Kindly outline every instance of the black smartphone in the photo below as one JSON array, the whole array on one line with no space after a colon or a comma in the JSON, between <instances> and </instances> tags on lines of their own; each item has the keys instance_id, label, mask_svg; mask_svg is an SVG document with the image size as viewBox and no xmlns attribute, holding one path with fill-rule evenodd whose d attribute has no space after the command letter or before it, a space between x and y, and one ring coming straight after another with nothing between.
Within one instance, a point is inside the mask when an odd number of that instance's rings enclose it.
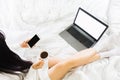
<instances>
[{"instance_id":1,"label":"black smartphone","mask_svg":"<svg viewBox=\"0 0 120 80\"><path fill-rule=\"evenodd\" d=\"M30 40L28 43L28 45L32 48L40 39L36 33Z\"/></svg>"}]
</instances>

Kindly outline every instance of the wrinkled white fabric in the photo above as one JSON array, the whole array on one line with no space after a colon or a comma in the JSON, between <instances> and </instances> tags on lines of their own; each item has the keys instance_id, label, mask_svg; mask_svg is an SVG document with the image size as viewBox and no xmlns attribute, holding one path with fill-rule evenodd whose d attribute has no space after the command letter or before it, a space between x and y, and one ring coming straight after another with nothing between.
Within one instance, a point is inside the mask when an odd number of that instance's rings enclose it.
<instances>
[{"instance_id":1,"label":"wrinkled white fabric","mask_svg":"<svg viewBox=\"0 0 120 80\"><path fill-rule=\"evenodd\" d=\"M111 50L105 52L99 53L102 59L103 58L115 56L120 56L120 48L115 48Z\"/></svg>"}]
</instances>

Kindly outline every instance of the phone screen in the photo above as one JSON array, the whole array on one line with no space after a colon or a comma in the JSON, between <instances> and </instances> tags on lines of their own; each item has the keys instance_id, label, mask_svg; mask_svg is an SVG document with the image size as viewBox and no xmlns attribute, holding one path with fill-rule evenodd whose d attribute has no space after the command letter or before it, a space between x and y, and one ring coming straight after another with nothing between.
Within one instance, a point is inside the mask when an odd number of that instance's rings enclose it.
<instances>
[{"instance_id":1,"label":"phone screen","mask_svg":"<svg viewBox=\"0 0 120 80\"><path fill-rule=\"evenodd\" d=\"M32 48L40 39L40 38L35 34L32 38L28 43L28 45Z\"/></svg>"}]
</instances>

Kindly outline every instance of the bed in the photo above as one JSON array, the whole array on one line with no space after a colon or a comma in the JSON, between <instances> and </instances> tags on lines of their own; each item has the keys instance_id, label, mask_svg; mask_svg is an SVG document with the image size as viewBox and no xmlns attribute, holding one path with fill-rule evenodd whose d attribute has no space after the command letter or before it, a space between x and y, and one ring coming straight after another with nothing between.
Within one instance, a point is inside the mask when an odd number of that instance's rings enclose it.
<instances>
[{"instance_id":1,"label":"bed","mask_svg":"<svg viewBox=\"0 0 120 80\"><path fill-rule=\"evenodd\" d=\"M104 22L109 25L109 29L107 31L100 40L95 46L96 49L101 52L109 50L113 48L118 47L120 46L119 42L120 42L119 36L120 16L119 17L120 11L118 11L120 7L120 1L118 0L103 0L105 1L99 0L0 0L0 29L4 31L6 35L6 40L11 49L20 55L22 58L34 61L37 56L39 53L35 51L43 50L47 50L52 56L62 55L62 57L66 57L63 55L72 55L76 53L77 51L72 47L63 39L60 37L59 33L66 29L73 21L76 13L79 7L83 8ZM72 70L65 76L64 80L120 80L120 61L119 63L120 57L116 56L108 58L102 59L84 66L82 66ZM34 54L30 54L25 52L26 50L16 46L17 45L23 41L32 37L35 33L39 35L41 40L40 41L37 45L37 47L32 50ZM21 80L18 76L10 74L2 73L0 73L0 80Z\"/></svg>"}]
</instances>

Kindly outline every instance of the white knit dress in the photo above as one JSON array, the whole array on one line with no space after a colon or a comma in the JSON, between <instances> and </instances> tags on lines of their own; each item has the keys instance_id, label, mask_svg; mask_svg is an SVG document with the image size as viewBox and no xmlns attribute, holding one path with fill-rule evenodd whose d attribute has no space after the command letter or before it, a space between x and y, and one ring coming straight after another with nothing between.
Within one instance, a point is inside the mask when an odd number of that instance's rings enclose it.
<instances>
[{"instance_id":1,"label":"white knit dress","mask_svg":"<svg viewBox=\"0 0 120 80\"><path fill-rule=\"evenodd\" d=\"M48 73L48 59L45 59L44 62L44 64L42 68L40 69L38 69L36 70L31 67L29 71L24 80L50 80Z\"/></svg>"}]
</instances>

